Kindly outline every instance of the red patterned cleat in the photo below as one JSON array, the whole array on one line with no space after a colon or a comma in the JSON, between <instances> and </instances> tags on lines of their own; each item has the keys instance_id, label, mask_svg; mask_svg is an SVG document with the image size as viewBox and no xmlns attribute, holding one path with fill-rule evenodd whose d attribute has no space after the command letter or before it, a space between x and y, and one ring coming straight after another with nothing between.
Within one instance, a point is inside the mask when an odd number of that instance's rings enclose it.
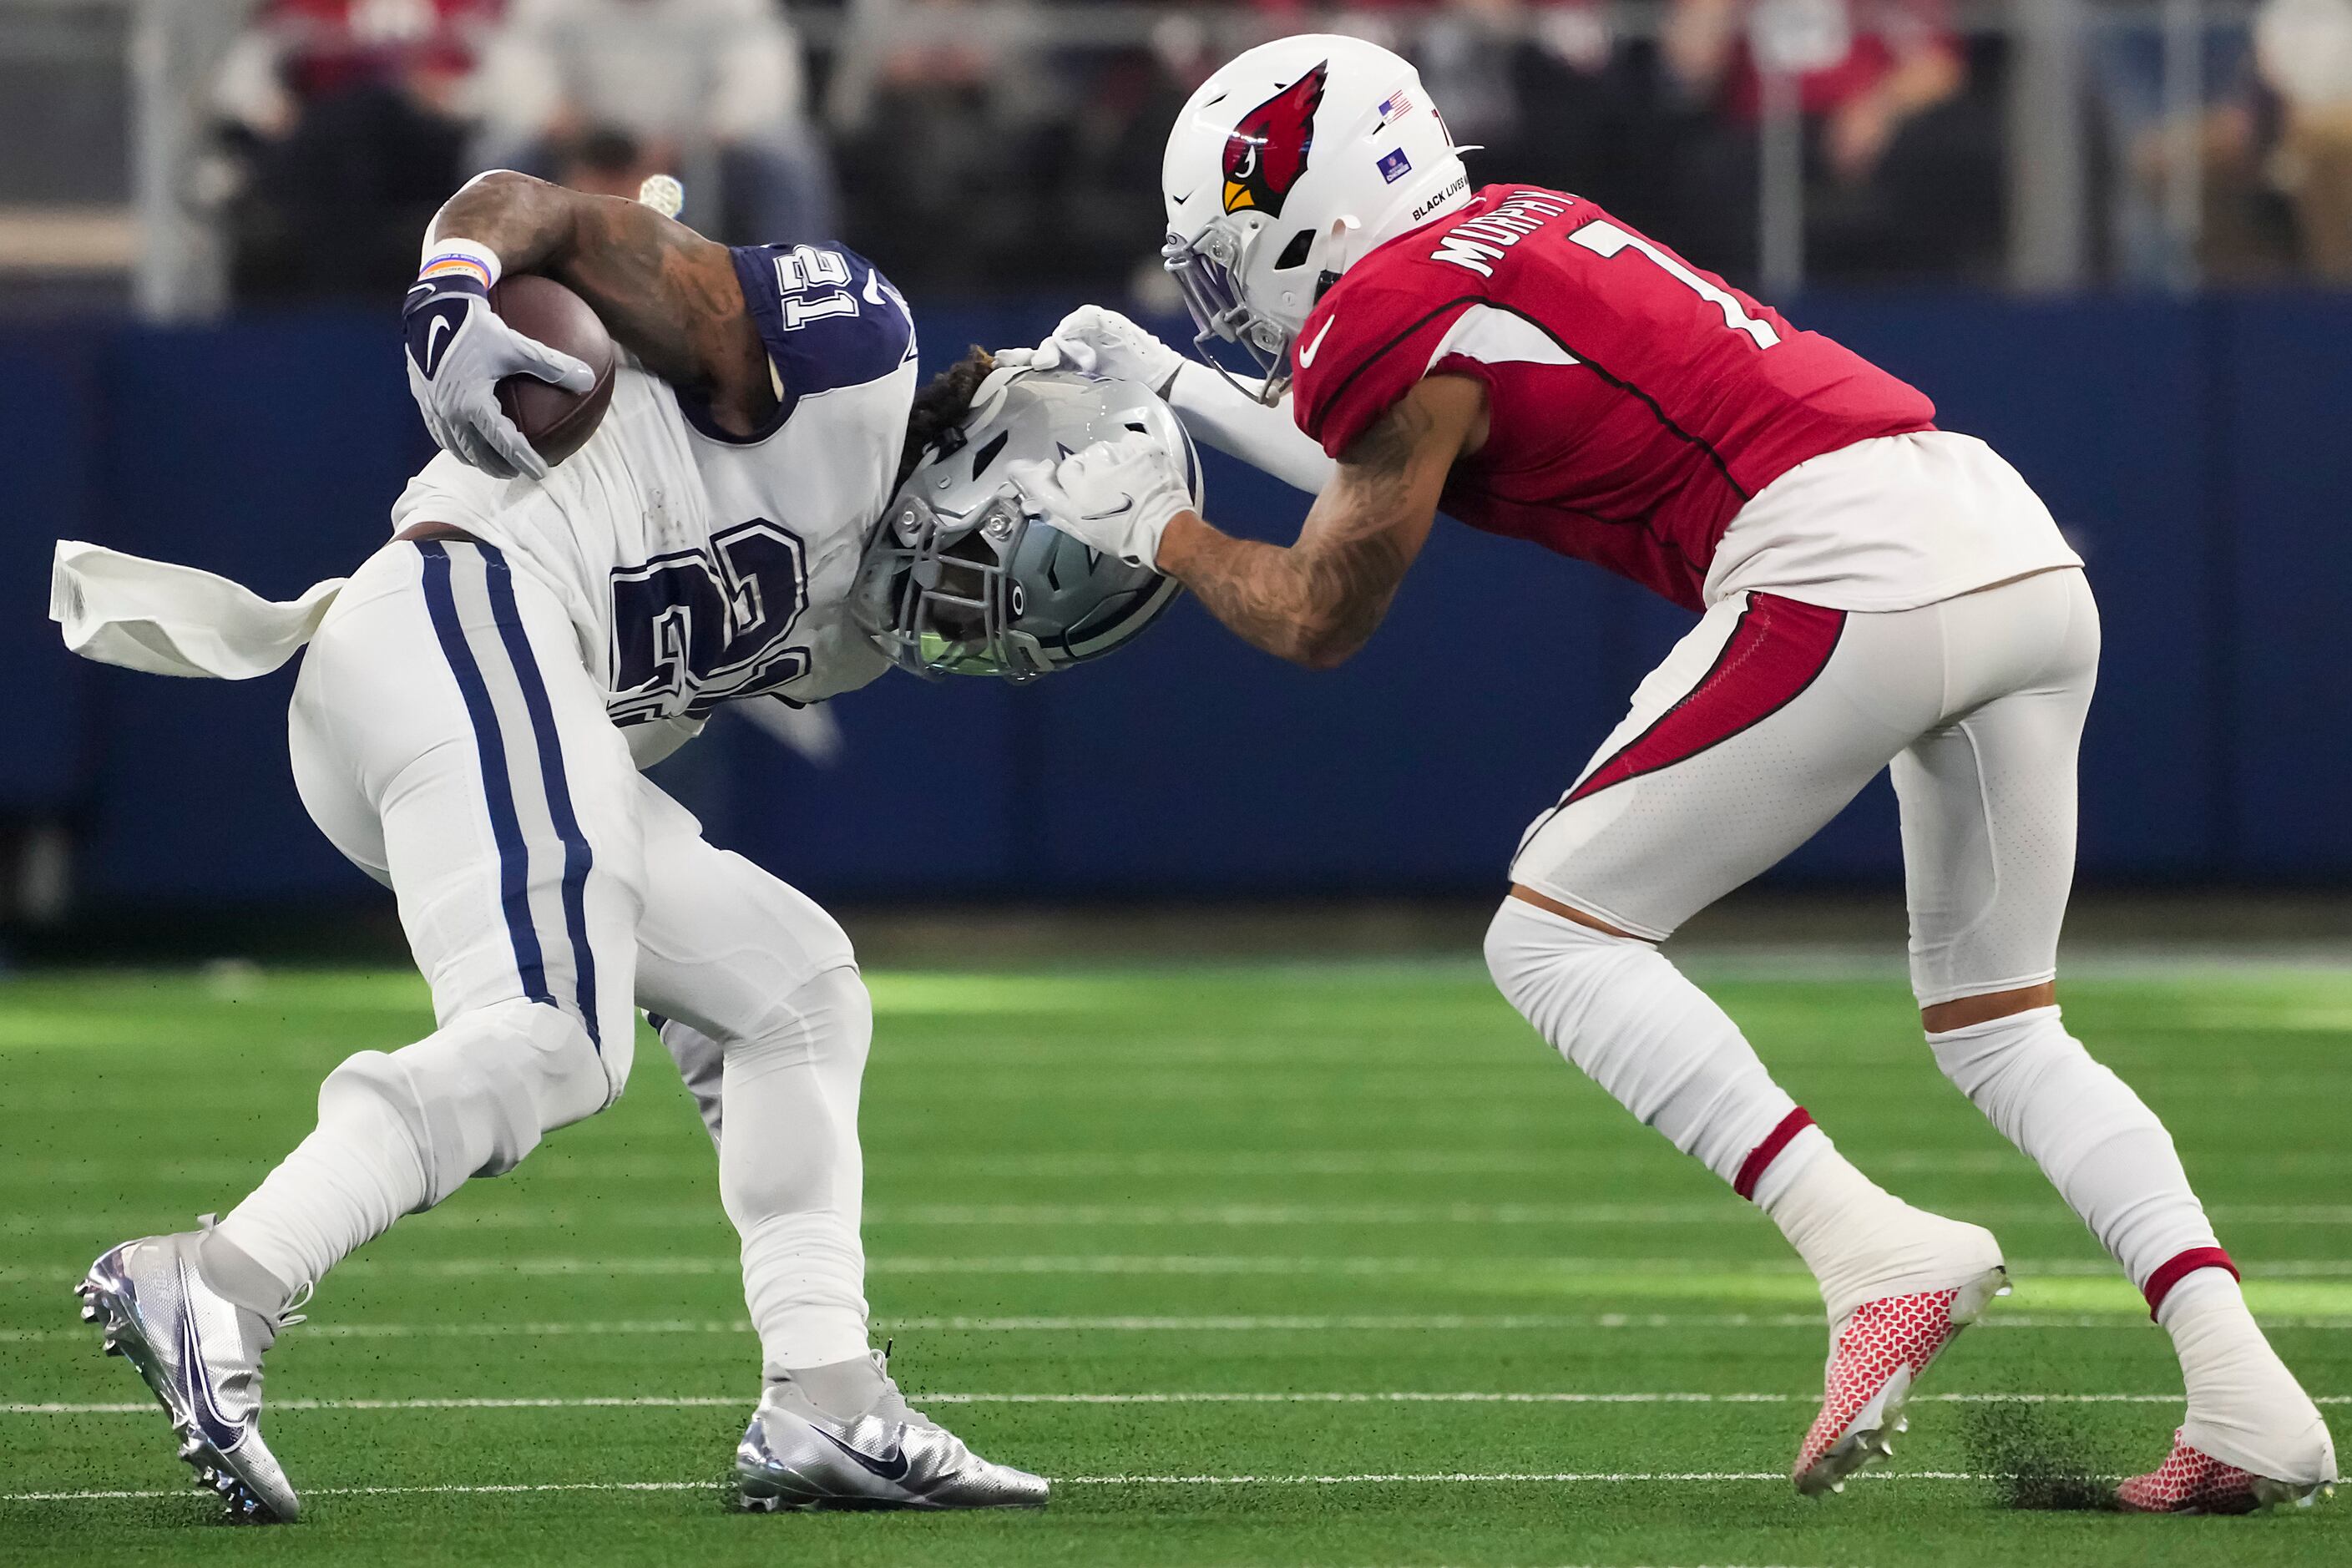
<instances>
[{"instance_id":1,"label":"red patterned cleat","mask_svg":"<svg viewBox=\"0 0 2352 1568\"><path fill-rule=\"evenodd\" d=\"M2333 1486L2325 1482L2300 1484L2279 1481L2231 1466L2192 1447L2176 1431L2174 1447L2158 1469L2123 1481L2116 1489L2116 1502L2125 1512L2242 1514L2285 1502L2307 1508L2319 1497L2332 1494Z\"/></svg>"},{"instance_id":2,"label":"red patterned cleat","mask_svg":"<svg viewBox=\"0 0 2352 1568\"><path fill-rule=\"evenodd\" d=\"M1901 1410L1920 1376L1962 1329L1975 1322L1991 1299L2010 1292L2005 1268L1996 1267L1957 1288L1878 1299L1861 1305L1832 1331L1823 1405L1802 1443L1792 1475L1797 1489L1807 1497L1843 1489L1846 1478L1874 1461L1893 1456L1892 1436L1908 1428Z\"/></svg>"}]
</instances>

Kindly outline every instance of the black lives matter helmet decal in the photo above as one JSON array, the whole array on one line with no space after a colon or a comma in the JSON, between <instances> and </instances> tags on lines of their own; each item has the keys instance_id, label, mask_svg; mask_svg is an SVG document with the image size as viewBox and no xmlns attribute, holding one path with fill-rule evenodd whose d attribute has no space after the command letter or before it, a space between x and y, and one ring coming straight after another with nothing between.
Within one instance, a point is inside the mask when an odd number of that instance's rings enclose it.
<instances>
[{"instance_id":1,"label":"black lives matter helmet decal","mask_svg":"<svg viewBox=\"0 0 2352 1568\"><path fill-rule=\"evenodd\" d=\"M1314 118L1322 102L1328 76L1328 61L1319 65L1245 115L1227 136L1223 163L1223 208L1229 214L1244 210L1259 211L1278 218L1287 196L1305 172L1312 144Z\"/></svg>"}]
</instances>

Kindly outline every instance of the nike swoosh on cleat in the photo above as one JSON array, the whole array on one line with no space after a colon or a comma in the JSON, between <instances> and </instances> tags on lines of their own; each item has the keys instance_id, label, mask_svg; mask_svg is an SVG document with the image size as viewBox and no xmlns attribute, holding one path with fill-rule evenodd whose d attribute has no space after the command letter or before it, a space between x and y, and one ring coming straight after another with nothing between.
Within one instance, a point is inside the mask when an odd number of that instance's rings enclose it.
<instances>
[{"instance_id":1,"label":"nike swoosh on cleat","mask_svg":"<svg viewBox=\"0 0 2352 1568\"><path fill-rule=\"evenodd\" d=\"M812 1429L864 1468L879 1479L895 1482L904 1480L911 1467L901 1447L886 1458L877 1458L845 1442L822 1427L812 1425Z\"/></svg>"},{"instance_id":2,"label":"nike swoosh on cleat","mask_svg":"<svg viewBox=\"0 0 2352 1568\"><path fill-rule=\"evenodd\" d=\"M190 1418L216 1452L225 1455L239 1447L247 1434L240 1426L226 1420L215 1404L208 1380L203 1375L200 1352L192 1315L184 1314L181 1321L180 1345L183 1383L187 1391Z\"/></svg>"}]
</instances>

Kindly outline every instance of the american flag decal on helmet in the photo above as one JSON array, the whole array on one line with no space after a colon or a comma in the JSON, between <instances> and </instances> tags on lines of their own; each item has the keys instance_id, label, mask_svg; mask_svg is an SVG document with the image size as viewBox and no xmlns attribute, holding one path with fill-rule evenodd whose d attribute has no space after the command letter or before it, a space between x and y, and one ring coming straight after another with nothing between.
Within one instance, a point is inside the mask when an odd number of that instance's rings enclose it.
<instances>
[{"instance_id":1,"label":"american flag decal on helmet","mask_svg":"<svg viewBox=\"0 0 2352 1568\"><path fill-rule=\"evenodd\" d=\"M1400 89L1381 102L1377 110L1380 123L1384 126L1410 113L1415 106L1408 90Z\"/></svg>"}]
</instances>

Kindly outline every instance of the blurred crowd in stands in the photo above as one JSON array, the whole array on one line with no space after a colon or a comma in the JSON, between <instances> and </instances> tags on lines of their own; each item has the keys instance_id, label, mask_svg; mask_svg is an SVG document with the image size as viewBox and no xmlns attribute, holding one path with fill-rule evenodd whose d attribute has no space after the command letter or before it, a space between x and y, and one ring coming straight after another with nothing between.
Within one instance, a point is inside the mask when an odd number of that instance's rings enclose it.
<instances>
[{"instance_id":1,"label":"blurred crowd in stands","mask_svg":"<svg viewBox=\"0 0 2352 1568\"><path fill-rule=\"evenodd\" d=\"M1948 0L1666 0L1635 12L1598 0L1266 0L1104 6L1074 0L263 0L215 89L239 296L250 300L394 291L408 278L426 216L464 176L486 167L517 167L585 188L630 195L646 173L678 173L696 226L727 239L845 238L909 287L941 293L1072 289L1110 297L1154 287L1160 146L1177 107L1215 64L1257 38L1318 26L1369 35L1413 57L1482 179L1538 182L1583 193L1736 279L1755 275L1763 121L1770 91L1791 94L1803 120L1807 274L1817 282L1998 281L2004 256L2010 39L1964 31ZM2188 244L2203 277L2227 282L2308 275L2352 285L2352 0L2264 0L2203 26L2195 93L2170 87L2155 20L2095 28L2084 49L2102 277L2158 285L2179 276ZM2186 226L2172 194L2181 159L2195 159L2203 204Z\"/></svg>"}]
</instances>

